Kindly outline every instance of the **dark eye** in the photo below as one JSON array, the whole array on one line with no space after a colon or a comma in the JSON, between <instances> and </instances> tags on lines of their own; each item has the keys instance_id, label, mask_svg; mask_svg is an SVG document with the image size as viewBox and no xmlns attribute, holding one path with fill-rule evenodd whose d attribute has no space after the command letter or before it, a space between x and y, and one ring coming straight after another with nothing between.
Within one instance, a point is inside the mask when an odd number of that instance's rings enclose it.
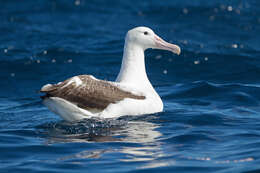
<instances>
[{"instance_id":1,"label":"dark eye","mask_svg":"<svg viewBox=\"0 0 260 173\"><path fill-rule=\"evenodd\" d=\"M144 35L148 35L148 32L146 31L145 30Z\"/></svg>"}]
</instances>

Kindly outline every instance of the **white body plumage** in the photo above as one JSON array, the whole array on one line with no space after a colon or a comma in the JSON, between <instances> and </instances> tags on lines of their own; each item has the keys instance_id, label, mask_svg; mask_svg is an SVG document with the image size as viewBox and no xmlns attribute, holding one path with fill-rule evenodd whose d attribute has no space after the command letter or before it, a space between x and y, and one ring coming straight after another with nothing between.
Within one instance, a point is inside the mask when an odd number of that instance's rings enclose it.
<instances>
[{"instance_id":1,"label":"white body plumage","mask_svg":"<svg viewBox=\"0 0 260 173\"><path fill-rule=\"evenodd\" d=\"M144 51L148 48L152 48L169 50L177 54L180 54L180 48L176 45L171 44L164 41L160 38L150 29L146 27L138 27L129 31L125 39L124 53L120 71L115 82L108 82L122 90L138 96L144 96L144 99L125 98L119 101L107 105L103 110L89 109L84 109L69 101L63 98L53 96L44 98L43 102L50 110L59 115L64 119L68 121L73 121L91 117L112 118L127 115L135 115L150 114L163 111L163 103L160 97L154 89L149 80L146 73ZM81 80L79 77L75 76L68 81L66 85L73 85L77 87L83 86L87 86L88 84ZM49 86L51 84L43 85L42 91ZM94 80L101 81L92 77Z\"/></svg>"}]
</instances>

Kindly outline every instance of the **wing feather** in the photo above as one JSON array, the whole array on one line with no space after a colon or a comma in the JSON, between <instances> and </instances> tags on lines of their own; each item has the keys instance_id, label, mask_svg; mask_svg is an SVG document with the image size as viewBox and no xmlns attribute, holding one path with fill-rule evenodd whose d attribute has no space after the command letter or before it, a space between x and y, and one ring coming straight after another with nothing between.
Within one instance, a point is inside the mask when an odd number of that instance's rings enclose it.
<instances>
[{"instance_id":1,"label":"wing feather","mask_svg":"<svg viewBox=\"0 0 260 173\"><path fill-rule=\"evenodd\" d=\"M63 82L57 84L51 85L49 84L42 87L41 92L46 93L46 95L42 97L43 99L47 97L59 97L71 102L84 109L93 109L102 110L106 108L110 103L115 103L126 98L141 99L145 99L145 96L136 95L130 92L125 91L115 86L108 81L98 80L89 75L79 75L68 79Z\"/></svg>"}]
</instances>

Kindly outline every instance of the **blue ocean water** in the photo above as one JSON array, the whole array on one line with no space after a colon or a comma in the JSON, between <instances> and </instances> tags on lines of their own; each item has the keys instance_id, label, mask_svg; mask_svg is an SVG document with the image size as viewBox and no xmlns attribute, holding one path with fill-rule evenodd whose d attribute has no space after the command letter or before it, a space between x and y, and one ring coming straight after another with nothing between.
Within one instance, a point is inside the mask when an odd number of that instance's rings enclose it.
<instances>
[{"instance_id":1,"label":"blue ocean water","mask_svg":"<svg viewBox=\"0 0 260 173\"><path fill-rule=\"evenodd\" d=\"M70 1L54 0L23 0L1 1L0 14L0 163L0 172L103 172L201 172L260 172L260 19L260 0L200 0L192 1L186 0L142 1L134 0L130 1L80 0ZM91 74L100 79L114 80L119 72L125 35L128 30L137 26L148 26L164 39L182 46L182 54L178 56L159 50L146 50L146 67L149 78L163 100L165 107L164 112L156 114L137 117L128 116L113 120L102 120L94 119L71 123L65 122L42 105L38 91L43 84L59 82L69 77L80 74Z\"/></svg>"}]
</instances>

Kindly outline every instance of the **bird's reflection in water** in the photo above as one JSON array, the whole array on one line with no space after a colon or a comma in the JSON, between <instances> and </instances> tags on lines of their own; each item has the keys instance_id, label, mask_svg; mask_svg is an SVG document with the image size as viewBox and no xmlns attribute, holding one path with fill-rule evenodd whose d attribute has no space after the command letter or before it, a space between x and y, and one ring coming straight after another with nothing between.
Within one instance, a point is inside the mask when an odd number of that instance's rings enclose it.
<instances>
[{"instance_id":1,"label":"bird's reflection in water","mask_svg":"<svg viewBox=\"0 0 260 173\"><path fill-rule=\"evenodd\" d=\"M47 144L58 143L70 143L81 142L79 143L88 142L111 143L115 142L116 143L120 142L120 145L115 145L115 147L109 145L108 149L97 149L93 148L93 150L88 149L88 150L79 152L72 155L59 158L59 160L66 160L75 158L79 159L94 158L100 158L104 153L108 153L115 152L123 154L123 157L117 158L119 162L132 162L141 161L147 163L141 167L150 168L150 167L165 166L169 163L159 163L155 160L165 155L161 150L161 142L156 139L163 135L158 131L159 125L156 121L156 118L150 116L147 121L147 117L141 118L131 118L127 117L122 119L112 120L97 120L95 119L83 121L75 123L68 123L64 122L53 124L49 124L44 126L46 131L45 132L47 136Z\"/></svg>"}]
</instances>

